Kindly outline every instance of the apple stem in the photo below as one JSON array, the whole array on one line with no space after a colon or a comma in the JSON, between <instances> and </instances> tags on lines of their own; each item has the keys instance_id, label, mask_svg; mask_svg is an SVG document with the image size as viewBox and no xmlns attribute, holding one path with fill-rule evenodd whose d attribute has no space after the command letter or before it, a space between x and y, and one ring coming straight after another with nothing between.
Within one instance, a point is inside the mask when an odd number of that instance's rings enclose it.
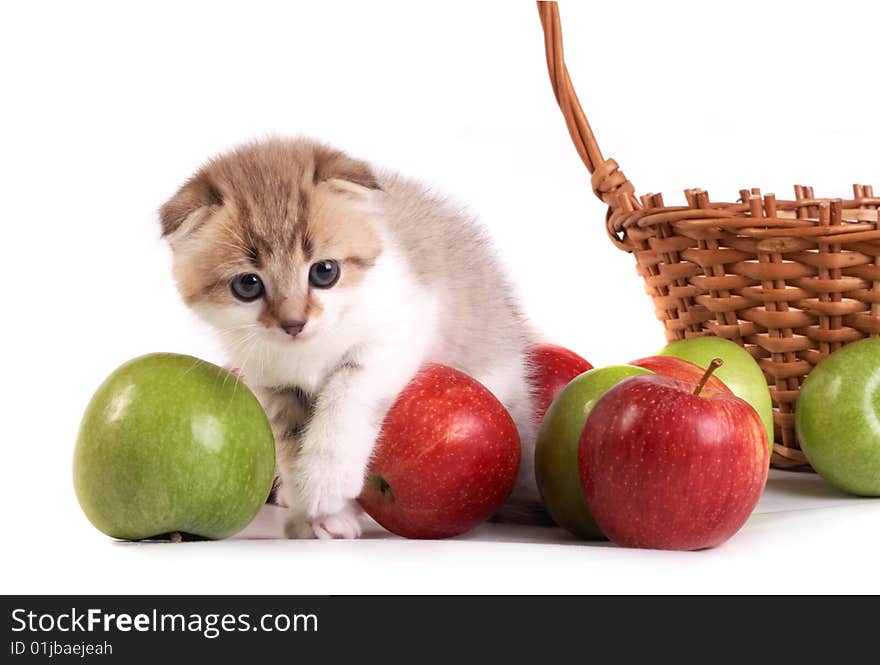
<instances>
[{"instance_id":1,"label":"apple stem","mask_svg":"<svg viewBox=\"0 0 880 665\"><path fill-rule=\"evenodd\" d=\"M723 360L719 358L716 358L711 361L709 365L696 387L693 394L699 396L703 388L717 368L723 364Z\"/></svg>"},{"instance_id":2,"label":"apple stem","mask_svg":"<svg viewBox=\"0 0 880 665\"><path fill-rule=\"evenodd\" d=\"M169 541L172 543L179 543L183 541L182 533L176 531L168 534Z\"/></svg>"}]
</instances>

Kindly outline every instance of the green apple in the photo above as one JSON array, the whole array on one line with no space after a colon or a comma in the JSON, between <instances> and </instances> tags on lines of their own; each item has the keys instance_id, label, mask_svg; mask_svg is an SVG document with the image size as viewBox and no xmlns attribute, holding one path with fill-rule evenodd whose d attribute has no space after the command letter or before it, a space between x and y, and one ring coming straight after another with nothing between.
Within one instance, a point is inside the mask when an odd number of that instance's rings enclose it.
<instances>
[{"instance_id":1,"label":"green apple","mask_svg":"<svg viewBox=\"0 0 880 665\"><path fill-rule=\"evenodd\" d=\"M801 387L796 409L796 427L800 446L814 469L831 484L844 491L863 496L880 496L880 338L870 338L846 345L825 358L810 373Z\"/></svg>"},{"instance_id":2,"label":"green apple","mask_svg":"<svg viewBox=\"0 0 880 665\"><path fill-rule=\"evenodd\" d=\"M628 365L622 365L592 369L578 376L567 384L552 403L543 420L536 444L535 457L535 470L537 484L547 511L557 523L579 537L590 539L603 538L602 534L595 522L584 498L578 470L578 445L587 417L601 396L619 382L632 376L653 373L645 369Z\"/></svg>"},{"instance_id":3,"label":"green apple","mask_svg":"<svg viewBox=\"0 0 880 665\"><path fill-rule=\"evenodd\" d=\"M771 453L774 440L773 413L772 402L767 382L762 370L751 354L741 346L729 340L712 336L704 336L671 342L657 354L663 356L672 356L688 360L704 368L715 358L720 358L724 363L714 372L734 394L749 403L757 412L766 430Z\"/></svg>"},{"instance_id":4,"label":"green apple","mask_svg":"<svg viewBox=\"0 0 880 665\"><path fill-rule=\"evenodd\" d=\"M273 436L265 413L248 387L224 369L193 357L159 352L140 357L123 364L108 377L93 396L82 419L74 455L73 473L76 495L85 514L95 527L110 536L134 541L176 532L214 540L230 536L247 525L264 503L271 488L275 464Z\"/></svg>"}]
</instances>

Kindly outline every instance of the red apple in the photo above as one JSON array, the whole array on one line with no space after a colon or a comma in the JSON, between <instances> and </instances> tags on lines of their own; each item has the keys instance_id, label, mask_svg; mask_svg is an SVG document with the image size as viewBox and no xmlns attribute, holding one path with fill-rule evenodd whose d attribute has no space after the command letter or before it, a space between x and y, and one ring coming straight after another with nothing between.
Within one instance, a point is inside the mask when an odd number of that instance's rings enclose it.
<instances>
[{"instance_id":1,"label":"red apple","mask_svg":"<svg viewBox=\"0 0 880 665\"><path fill-rule=\"evenodd\" d=\"M707 370L690 361L670 356L652 356L633 361L627 364L644 368L661 375L691 383L697 385ZM706 387L725 392L733 392L713 373L708 380Z\"/></svg>"},{"instance_id":2,"label":"red apple","mask_svg":"<svg viewBox=\"0 0 880 665\"><path fill-rule=\"evenodd\" d=\"M765 428L755 408L731 393L655 374L631 377L611 388L597 403L587 419L579 442L578 465L586 500L601 530L613 541L621 546L676 550L694 550L716 546L736 534L754 509L767 479L769 450ZM704 378L708 377L718 361L714 361Z\"/></svg>"},{"instance_id":3,"label":"red apple","mask_svg":"<svg viewBox=\"0 0 880 665\"><path fill-rule=\"evenodd\" d=\"M372 459L364 489L358 500L367 513L388 530L408 538L446 538L464 533L492 516L504 504L513 488L519 466L521 453L518 432L508 412L492 393L477 381L458 371L441 365L427 365L404 389L388 412Z\"/></svg>"},{"instance_id":4,"label":"red apple","mask_svg":"<svg viewBox=\"0 0 880 665\"><path fill-rule=\"evenodd\" d=\"M528 352L528 360L531 371L531 381L534 388L534 406L535 421L540 424L547 410L555 398L570 381L584 372L594 368L589 362L574 352L558 345L541 343L531 346Z\"/></svg>"}]
</instances>

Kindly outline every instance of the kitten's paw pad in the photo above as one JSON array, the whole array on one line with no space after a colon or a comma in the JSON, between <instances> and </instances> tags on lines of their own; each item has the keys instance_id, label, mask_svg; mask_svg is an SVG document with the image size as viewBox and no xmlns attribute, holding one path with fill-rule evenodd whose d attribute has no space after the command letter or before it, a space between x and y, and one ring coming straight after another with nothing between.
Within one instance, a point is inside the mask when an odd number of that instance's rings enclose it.
<instances>
[{"instance_id":1,"label":"kitten's paw pad","mask_svg":"<svg viewBox=\"0 0 880 665\"><path fill-rule=\"evenodd\" d=\"M315 536L320 539L355 539L360 537L362 533L362 528L358 516L348 511L344 511L333 515L329 515L317 518L312 524L312 526Z\"/></svg>"}]
</instances>

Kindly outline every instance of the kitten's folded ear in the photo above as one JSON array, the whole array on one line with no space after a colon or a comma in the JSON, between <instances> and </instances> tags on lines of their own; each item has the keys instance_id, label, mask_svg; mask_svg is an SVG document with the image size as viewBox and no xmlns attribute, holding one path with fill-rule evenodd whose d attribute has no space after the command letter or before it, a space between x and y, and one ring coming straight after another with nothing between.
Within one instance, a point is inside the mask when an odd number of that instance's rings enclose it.
<instances>
[{"instance_id":1,"label":"kitten's folded ear","mask_svg":"<svg viewBox=\"0 0 880 665\"><path fill-rule=\"evenodd\" d=\"M160 219L163 237L167 237L173 234L185 235L196 228L205 220L208 209L222 206L223 198L220 190L216 187L207 173L200 171L188 180L177 192L174 196L160 208Z\"/></svg>"},{"instance_id":2,"label":"kitten's folded ear","mask_svg":"<svg viewBox=\"0 0 880 665\"><path fill-rule=\"evenodd\" d=\"M323 146L318 146L315 152L315 161L314 184L330 181L339 181L344 187L346 183L370 190L382 190L371 168L367 163L354 159L339 151Z\"/></svg>"}]
</instances>

